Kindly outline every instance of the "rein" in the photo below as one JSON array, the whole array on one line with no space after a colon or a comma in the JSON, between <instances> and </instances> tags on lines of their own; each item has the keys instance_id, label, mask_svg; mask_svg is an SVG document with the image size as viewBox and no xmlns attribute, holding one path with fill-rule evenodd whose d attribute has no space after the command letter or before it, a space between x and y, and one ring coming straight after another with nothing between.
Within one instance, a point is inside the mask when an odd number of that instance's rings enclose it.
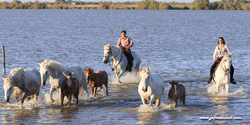
<instances>
[{"instance_id":1,"label":"rein","mask_svg":"<svg viewBox=\"0 0 250 125\"><path fill-rule=\"evenodd\" d=\"M112 59L109 60L108 63L109 61L109 65L111 68L113 72L115 67L116 68L121 62L122 58L122 54L121 53L121 57L118 64L112 68L111 64L110 63ZM117 55L113 57L116 58L120 52L122 50L118 50L120 51L116 54ZM112 52L110 47L110 51L109 56L111 55L112 57ZM103 56L106 57L108 56Z\"/></svg>"}]
</instances>

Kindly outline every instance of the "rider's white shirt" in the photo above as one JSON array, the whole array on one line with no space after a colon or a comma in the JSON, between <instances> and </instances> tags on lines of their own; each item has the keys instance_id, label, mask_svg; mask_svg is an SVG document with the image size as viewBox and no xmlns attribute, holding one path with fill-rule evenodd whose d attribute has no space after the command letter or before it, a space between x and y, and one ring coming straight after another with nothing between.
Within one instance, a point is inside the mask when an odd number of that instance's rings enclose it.
<instances>
[{"instance_id":1,"label":"rider's white shirt","mask_svg":"<svg viewBox=\"0 0 250 125\"><path fill-rule=\"evenodd\" d=\"M224 56L224 52L231 54L231 53L228 47L226 46L228 45L223 44L223 46L220 50L219 48L219 44L218 47L217 45L214 51L213 57L214 58L212 59L217 58L217 59Z\"/></svg>"}]
</instances>

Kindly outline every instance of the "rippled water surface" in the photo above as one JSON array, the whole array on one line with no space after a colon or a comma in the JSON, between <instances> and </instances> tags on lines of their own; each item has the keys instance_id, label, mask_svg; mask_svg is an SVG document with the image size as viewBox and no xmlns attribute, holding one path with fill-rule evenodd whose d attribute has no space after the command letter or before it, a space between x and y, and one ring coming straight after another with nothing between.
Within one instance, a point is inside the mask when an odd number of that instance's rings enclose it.
<instances>
[{"instance_id":1,"label":"rippled water surface","mask_svg":"<svg viewBox=\"0 0 250 125\"><path fill-rule=\"evenodd\" d=\"M58 61L65 66L75 64L84 68L89 67L94 68L96 72L103 69L109 73L109 96L105 96L104 90L102 90L97 98L91 97L85 93L81 93L80 97L80 101L78 105L73 102L71 107L60 107L59 90L52 95L57 100L52 104L48 97L50 86L47 81L47 86L41 88L41 90L38 101L33 100L24 102L24 109L20 109L12 96L9 104L4 102L4 91L2 87L0 89L0 103L1 123L22 123L26 124L47 123L73 123L96 124L166 124L170 123L181 124L186 124L195 123L199 124L220 123L218 124L226 123L245 124L250 122L249 88L250 78L249 66L250 60L249 52L250 44L250 25L248 24L250 19L249 11L199 11L169 10L165 11L143 10L0 10L0 44L5 46L7 77L11 69L18 67L39 69L39 64L45 59L50 59ZM160 108L146 106L142 104L137 88L140 78L136 77L134 73L128 74L122 77L123 84L117 84L114 79L114 72L112 72L108 64L102 64L103 52L103 45L108 43L115 46L120 35L120 31L124 29L127 30L127 35L133 39L134 43L132 50L137 52L142 58L141 68L151 67L153 72L161 75L164 81L165 91L161 101ZM228 96L222 92L218 94L210 93L215 87L206 85L206 81L209 76L209 70L212 63L212 57L214 49L217 44L217 38L222 36L233 53L233 64L235 68L235 73L236 85L230 84ZM169 109L167 97L170 87L169 80L179 80L179 83L184 85L186 89L186 106L178 103L176 108ZM210 121L199 119L202 117L214 117L212 116L222 117L240 117L242 120L218 120ZM0 85L2 86L4 80L0 79ZM0 75L3 75L1 67Z\"/></svg>"}]
</instances>

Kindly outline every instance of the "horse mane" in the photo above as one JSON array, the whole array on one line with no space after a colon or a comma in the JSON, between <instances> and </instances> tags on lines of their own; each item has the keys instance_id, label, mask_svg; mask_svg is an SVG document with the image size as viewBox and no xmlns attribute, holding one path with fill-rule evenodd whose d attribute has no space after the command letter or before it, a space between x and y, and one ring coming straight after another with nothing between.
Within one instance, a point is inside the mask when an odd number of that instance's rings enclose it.
<instances>
[{"instance_id":1,"label":"horse mane","mask_svg":"<svg viewBox=\"0 0 250 125\"><path fill-rule=\"evenodd\" d=\"M64 67L60 64L62 63L53 60L49 60L45 59L40 65L43 67L48 67L50 70L55 71L60 71L64 69Z\"/></svg>"},{"instance_id":2,"label":"horse mane","mask_svg":"<svg viewBox=\"0 0 250 125\"><path fill-rule=\"evenodd\" d=\"M109 44L105 45L104 46L104 50L107 49L109 49L111 45Z\"/></svg>"},{"instance_id":3,"label":"horse mane","mask_svg":"<svg viewBox=\"0 0 250 125\"><path fill-rule=\"evenodd\" d=\"M24 73L24 72L23 68L19 67L20 68L15 68L10 71L10 75L8 77L9 79L10 77L13 82L11 82L15 84L15 85L19 82L20 82L21 79Z\"/></svg>"}]
</instances>

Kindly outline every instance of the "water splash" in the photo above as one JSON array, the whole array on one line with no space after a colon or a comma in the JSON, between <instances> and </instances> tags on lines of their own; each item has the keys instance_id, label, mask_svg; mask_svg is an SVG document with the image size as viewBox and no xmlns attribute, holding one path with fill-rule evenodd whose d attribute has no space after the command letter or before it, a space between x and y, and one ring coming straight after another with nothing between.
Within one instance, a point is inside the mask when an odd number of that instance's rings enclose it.
<instances>
[{"instance_id":1,"label":"water splash","mask_svg":"<svg viewBox=\"0 0 250 125\"><path fill-rule=\"evenodd\" d=\"M49 93L44 92L46 91L41 91L37 100L36 99L32 99L29 101L26 100L28 99L25 99L23 104L21 107L20 103L21 102L17 103L13 100L12 102L4 104L3 105L1 109L13 110L22 108L25 109L32 109L41 108L45 108L53 106L60 106L61 102L61 96L59 91L54 92L52 98L53 96L54 101L52 104L51 100L49 96ZM89 100L89 99L88 95L84 92L80 91L79 98L79 100ZM64 106L67 101L68 101L67 97L64 97ZM71 104L72 104L76 103L74 101L74 97L72 96ZM73 106L75 105L71 105Z\"/></svg>"},{"instance_id":2,"label":"water splash","mask_svg":"<svg viewBox=\"0 0 250 125\"><path fill-rule=\"evenodd\" d=\"M130 73L125 73L120 79L120 80L122 83L123 84L128 84L139 83L141 78L138 76L137 72L128 72ZM115 74L114 76L110 76L109 79L109 84L121 84L119 83L118 83Z\"/></svg>"},{"instance_id":3,"label":"water splash","mask_svg":"<svg viewBox=\"0 0 250 125\"><path fill-rule=\"evenodd\" d=\"M246 97L247 95L247 93L243 90L242 86L244 85L239 86L241 87L239 88L235 91L232 92L232 89L230 93L230 87L229 85L229 90L228 95L225 90L226 89L222 89L224 88L222 87L219 88L219 92L217 92L216 85L217 84L213 84L209 86L208 85L207 91L210 95L211 94L219 96L223 96L238 97Z\"/></svg>"},{"instance_id":4,"label":"water splash","mask_svg":"<svg viewBox=\"0 0 250 125\"><path fill-rule=\"evenodd\" d=\"M159 112L162 110L160 109L154 105L150 106L145 104L146 105L140 105L138 108L138 112Z\"/></svg>"}]
</instances>

